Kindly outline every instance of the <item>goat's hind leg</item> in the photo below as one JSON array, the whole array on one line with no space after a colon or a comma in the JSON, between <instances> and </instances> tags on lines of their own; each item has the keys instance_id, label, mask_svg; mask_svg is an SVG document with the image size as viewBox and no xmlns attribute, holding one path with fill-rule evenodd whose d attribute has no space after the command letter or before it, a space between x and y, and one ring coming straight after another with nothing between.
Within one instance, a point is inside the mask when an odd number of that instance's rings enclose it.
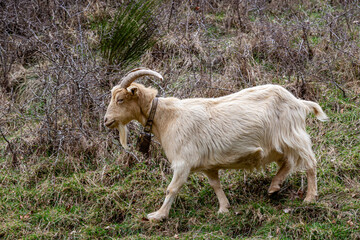
<instances>
[{"instance_id":1,"label":"goat's hind leg","mask_svg":"<svg viewBox=\"0 0 360 240\"><path fill-rule=\"evenodd\" d=\"M315 168L316 162L312 153L311 155L303 159L311 159L309 160L303 160L301 161L313 162L312 167L307 170L307 177L308 185L306 197L303 202L312 202L316 201L317 193L316 166ZM283 182L288 174L290 173L292 168L292 164L294 163L292 156L288 156L288 158L281 166L278 172L274 178L273 179L269 189L268 192L270 194L274 193L280 190L280 186ZM302 155L306 156L306 153Z\"/></svg>"},{"instance_id":2,"label":"goat's hind leg","mask_svg":"<svg viewBox=\"0 0 360 240\"><path fill-rule=\"evenodd\" d=\"M277 173L273 179L269 188L268 191L269 194L272 194L279 191L281 187L281 185L290 172L291 170L291 165L286 159L282 164L280 168Z\"/></svg>"},{"instance_id":3,"label":"goat's hind leg","mask_svg":"<svg viewBox=\"0 0 360 240\"><path fill-rule=\"evenodd\" d=\"M218 213L225 213L229 211L228 209L230 206L229 202L221 186L219 177L218 170L207 170L202 172L208 177L210 185L214 190L219 202L219 208Z\"/></svg>"},{"instance_id":4,"label":"goat's hind leg","mask_svg":"<svg viewBox=\"0 0 360 240\"><path fill-rule=\"evenodd\" d=\"M314 167L312 168L307 170L307 177L308 185L306 197L305 196L304 202L314 202L316 201L317 193L317 188L316 171L316 167Z\"/></svg>"},{"instance_id":5,"label":"goat's hind leg","mask_svg":"<svg viewBox=\"0 0 360 240\"><path fill-rule=\"evenodd\" d=\"M316 168L316 159L309 143L308 146L301 154L302 158L301 159L307 166L306 175L307 173L307 185L308 183L306 198L305 196L304 202L315 202L317 197L317 189Z\"/></svg>"},{"instance_id":6,"label":"goat's hind leg","mask_svg":"<svg viewBox=\"0 0 360 240\"><path fill-rule=\"evenodd\" d=\"M189 175L190 171L190 169L184 164L185 165L177 166L174 170L174 172L172 180L166 191L166 197L164 202L162 206L158 211L148 214L147 216L150 221L159 221L164 219L168 217L171 206L177 194L182 186L186 181Z\"/></svg>"}]
</instances>

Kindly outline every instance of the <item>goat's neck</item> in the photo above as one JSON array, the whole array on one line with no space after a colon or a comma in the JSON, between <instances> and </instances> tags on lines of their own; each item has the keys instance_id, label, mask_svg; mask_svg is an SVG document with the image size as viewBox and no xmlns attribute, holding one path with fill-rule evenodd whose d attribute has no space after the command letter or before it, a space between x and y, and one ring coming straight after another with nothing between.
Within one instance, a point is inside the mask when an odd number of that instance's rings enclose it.
<instances>
[{"instance_id":1,"label":"goat's neck","mask_svg":"<svg viewBox=\"0 0 360 240\"><path fill-rule=\"evenodd\" d=\"M158 105L156 111L156 113L153 120L152 132L160 142L162 137L161 134L165 132L169 122L169 117L173 115L172 112L171 103L169 107L167 103L167 98L159 98ZM153 97L147 104L141 105L143 106L141 110L142 113L138 120L143 126L145 126L149 115L153 99Z\"/></svg>"},{"instance_id":2,"label":"goat's neck","mask_svg":"<svg viewBox=\"0 0 360 240\"><path fill-rule=\"evenodd\" d=\"M137 119L144 127L146 123L150 114L150 112L152 105L153 100L156 96L156 93L148 94L145 91L139 101L140 111L140 117L139 115Z\"/></svg>"},{"instance_id":3,"label":"goat's neck","mask_svg":"<svg viewBox=\"0 0 360 240\"><path fill-rule=\"evenodd\" d=\"M144 126L145 126L150 113L151 106L152 100L148 103L143 103L140 105L141 107L140 115L137 120Z\"/></svg>"}]
</instances>

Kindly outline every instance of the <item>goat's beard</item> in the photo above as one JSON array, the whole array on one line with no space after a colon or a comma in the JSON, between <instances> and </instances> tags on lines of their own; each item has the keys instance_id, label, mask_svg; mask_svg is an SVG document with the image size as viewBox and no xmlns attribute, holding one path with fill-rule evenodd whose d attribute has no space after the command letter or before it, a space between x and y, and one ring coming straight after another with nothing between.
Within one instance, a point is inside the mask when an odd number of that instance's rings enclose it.
<instances>
[{"instance_id":1,"label":"goat's beard","mask_svg":"<svg viewBox=\"0 0 360 240\"><path fill-rule=\"evenodd\" d=\"M118 128L120 140L120 142L124 149L127 150L129 148L127 144L127 133L128 131L126 125L119 124L117 128Z\"/></svg>"}]
</instances>

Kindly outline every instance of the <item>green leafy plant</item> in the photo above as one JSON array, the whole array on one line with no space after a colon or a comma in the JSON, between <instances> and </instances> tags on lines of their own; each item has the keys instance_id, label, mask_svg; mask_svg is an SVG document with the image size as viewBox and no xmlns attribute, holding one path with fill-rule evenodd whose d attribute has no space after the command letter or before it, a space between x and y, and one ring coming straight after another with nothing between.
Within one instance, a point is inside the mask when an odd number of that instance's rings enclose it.
<instances>
[{"instance_id":1,"label":"green leafy plant","mask_svg":"<svg viewBox=\"0 0 360 240\"><path fill-rule=\"evenodd\" d=\"M125 6L119 8L114 18L104 20L100 23L101 35L101 39L100 43L101 47L101 52L104 58L108 61L109 65L119 65L123 68L137 61L145 51L151 47L155 42L154 34L157 28L157 27L154 21L154 14L157 4L157 0L141 0L137 1L132 1Z\"/></svg>"}]
</instances>

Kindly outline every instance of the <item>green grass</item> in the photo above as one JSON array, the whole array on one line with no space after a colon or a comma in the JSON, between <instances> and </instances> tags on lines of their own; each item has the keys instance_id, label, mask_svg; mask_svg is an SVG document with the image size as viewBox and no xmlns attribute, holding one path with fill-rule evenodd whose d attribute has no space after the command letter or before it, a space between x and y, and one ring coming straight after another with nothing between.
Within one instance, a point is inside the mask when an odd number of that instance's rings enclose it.
<instances>
[{"instance_id":1,"label":"green grass","mask_svg":"<svg viewBox=\"0 0 360 240\"><path fill-rule=\"evenodd\" d=\"M121 64L123 68L139 60L146 50L153 46L156 42L154 35L157 27L154 22L153 15L158 4L156 0L152 1L146 0L142 0L137 2L131 2L126 6L122 5L118 10L114 18L112 19L104 19L99 22L99 26L101 34L100 47L101 52L104 58L107 59L109 64Z\"/></svg>"},{"instance_id":2,"label":"green grass","mask_svg":"<svg viewBox=\"0 0 360 240\"><path fill-rule=\"evenodd\" d=\"M304 173L296 173L287 178L280 193L271 199L267 194L267 189L276 170L276 165L271 165L261 172L248 173L243 171L223 171L221 177L224 190L232 205L230 213L222 215L216 214L218 206L216 197L205 177L200 174L192 174L187 183L182 189L171 210L169 219L159 223L151 223L146 220L146 214L158 209L163 202L166 186L170 183L171 177L169 166L157 159L145 160L141 163L131 162L128 166L119 164L110 159L104 161L94 167L92 161L82 162L77 168L64 156L54 165L55 158L42 158L35 164L27 164L27 159L22 159L23 169L13 169L6 166L10 159L1 159L0 182L0 237L7 239L23 238L30 239L69 238L79 239L98 238L152 239L173 238L176 234L179 238L218 239L244 238L311 239L355 239L360 237L359 220L360 199L359 124L360 109L350 100L338 97L335 90L321 103L331 120L326 123L320 123L313 118L309 118L308 130L313 139L314 149L318 158L318 176L319 198L315 204L305 204L301 201L305 198L301 188L302 177L306 183ZM340 105L339 113L332 108L335 99Z\"/></svg>"}]
</instances>

